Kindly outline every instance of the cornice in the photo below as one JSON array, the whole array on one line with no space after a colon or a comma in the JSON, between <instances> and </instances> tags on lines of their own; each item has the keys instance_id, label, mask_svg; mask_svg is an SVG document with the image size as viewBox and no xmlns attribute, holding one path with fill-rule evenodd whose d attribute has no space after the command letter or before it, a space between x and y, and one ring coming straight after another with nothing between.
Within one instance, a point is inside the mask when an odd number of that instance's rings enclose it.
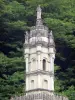
<instances>
[{"instance_id":1,"label":"cornice","mask_svg":"<svg viewBox=\"0 0 75 100\"><path fill-rule=\"evenodd\" d=\"M33 89L26 91L26 93L31 92L29 93L34 92L38 91L36 92L41 91L46 92L44 91L48 92L53 93L55 92L52 90L45 89L39 88L35 88L37 89Z\"/></svg>"},{"instance_id":2,"label":"cornice","mask_svg":"<svg viewBox=\"0 0 75 100\"><path fill-rule=\"evenodd\" d=\"M27 71L26 76L37 75L47 75L54 76L54 73L51 71L45 71L41 70L37 70L35 71L28 72Z\"/></svg>"},{"instance_id":3,"label":"cornice","mask_svg":"<svg viewBox=\"0 0 75 100\"><path fill-rule=\"evenodd\" d=\"M48 48L52 47L50 48L55 48L55 45L54 44L50 44L44 41L36 41L38 42L33 42L28 44L24 44L24 48L29 48L27 47L32 48L33 48L37 46L38 45L40 45L44 47Z\"/></svg>"}]
</instances>

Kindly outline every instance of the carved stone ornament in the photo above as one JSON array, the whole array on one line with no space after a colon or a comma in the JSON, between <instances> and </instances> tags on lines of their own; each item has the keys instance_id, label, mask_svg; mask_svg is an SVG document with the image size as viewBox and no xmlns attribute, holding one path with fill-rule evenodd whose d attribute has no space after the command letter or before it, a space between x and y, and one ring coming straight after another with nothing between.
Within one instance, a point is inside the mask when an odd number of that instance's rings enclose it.
<instances>
[{"instance_id":1,"label":"carved stone ornament","mask_svg":"<svg viewBox=\"0 0 75 100\"><path fill-rule=\"evenodd\" d=\"M42 41L42 38L41 37L37 37L37 40L35 41Z\"/></svg>"}]
</instances>

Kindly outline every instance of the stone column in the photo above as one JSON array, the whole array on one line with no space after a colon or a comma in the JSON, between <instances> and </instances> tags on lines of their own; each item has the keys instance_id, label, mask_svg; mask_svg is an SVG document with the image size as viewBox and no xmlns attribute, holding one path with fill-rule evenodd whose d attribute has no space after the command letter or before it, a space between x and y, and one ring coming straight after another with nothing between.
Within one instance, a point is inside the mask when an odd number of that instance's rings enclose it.
<instances>
[{"instance_id":1,"label":"stone column","mask_svg":"<svg viewBox=\"0 0 75 100\"><path fill-rule=\"evenodd\" d=\"M26 64L26 73L29 71L28 68L29 70L28 65L28 60L29 54L26 54L25 57L26 62L25 60ZM28 77L26 75L26 91L27 91L29 86Z\"/></svg>"},{"instance_id":2,"label":"stone column","mask_svg":"<svg viewBox=\"0 0 75 100\"><path fill-rule=\"evenodd\" d=\"M41 86L41 82L39 81L41 81L40 77L41 78L39 74L38 76L38 88L42 87Z\"/></svg>"},{"instance_id":3,"label":"stone column","mask_svg":"<svg viewBox=\"0 0 75 100\"><path fill-rule=\"evenodd\" d=\"M52 89L54 92L54 74L51 78L52 82Z\"/></svg>"},{"instance_id":4,"label":"stone column","mask_svg":"<svg viewBox=\"0 0 75 100\"><path fill-rule=\"evenodd\" d=\"M26 72L28 72L28 54L25 55L26 65Z\"/></svg>"},{"instance_id":5,"label":"stone column","mask_svg":"<svg viewBox=\"0 0 75 100\"><path fill-rule=\"evenodd\" d=\"M46 61L46 71L49 71L49 63L47 58Z\"/></svg>"},{"instance_id":6,"label":"stone column","mask_svg":"<svg viewBox=\"0 0 75 100\"><path fill-rule=\"evenodd\" d=\"M51 90L55 91L54 90L54 54L51 54L50 58L51 56L50 60L51 72L52 72L51 75L52 73L51 78Z\"/></svg>"},{"instance_id":7,"label":"stone column","mask_svg":"<svg viewBox=\"0 0 75 100\"><path fill-rule=\"evenodd\" d=\"M52 67L53 69L53 64L52 55L50 55L50 69L51 73L53 70Z\"/></svg>"},{"instance_id":8,"label":"stone column","mask_svg":"<svg viewBox=\"0 0 75 100\"><path fill-rule=\"evenodd\" d=\"M28 80L28 77L26 77L26 90L24 91L27 91L30 87Z\"/></svg>"},{"instance_id":9,"label":"stone column","mask_svg":"<svg viewBox=\"0 0 75 100\"><path fill-rule=\"evenodd\" d=\"M38 68L36 69L40 70L40 59L41 61L40 56L40 52L37 52L37 63L38 61L37 66Z\"/></svg>"},{"instance_id":10,"label":"stone column","mask_svg":"<svg viewBox=\"0 0 75 100\"><path fill-rule=\"evenodd\" d=\"M52 69L53 75L54 73L54 58L52 58L53 65L52 63L53 66Z\"/></svg>"},{"instance_id":11,"label":"stone column","mask_svg":"<svg viewBox=\"0 0 75 100\"><path fill-rule=\"evenodd\" d=\"M53 74L54 72L54 56L53 55L55 54L51 54L50 57L50 70Z\"/></svg>"},{"instance_id":12,"label":"stone column","mask_svg":"<svg viewBox=\"0 0 75 100\"><path fill-rule=\"evenodd\" d=\"M55 54L52 54L52 71L54 75L54 64Z\"/></svg>"},{"instance_id":13,"label":"stone column","mask_svg":"<svg viewBox=\"0 0 75 100\"><path fill-rule=\"evenodd\" d=\"M42 60L42 54L40 54L40 70L44 70L41 68L43 68L42 65L43 67Z\"/></svg>"}]
</instances>

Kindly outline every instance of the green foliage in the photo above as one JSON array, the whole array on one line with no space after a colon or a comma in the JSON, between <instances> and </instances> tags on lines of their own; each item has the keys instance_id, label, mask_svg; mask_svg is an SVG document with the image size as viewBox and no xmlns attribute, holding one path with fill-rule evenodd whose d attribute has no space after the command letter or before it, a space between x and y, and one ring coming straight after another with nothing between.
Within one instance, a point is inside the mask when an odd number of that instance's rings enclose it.
<instances>
[{"instance_id":1,"label":"green foliage","mask_svg":"<svg viewBox=\"0 0 75 100\"><path fill-rule=\"evenodd\" d=\"M18 58L20 57L16 57L12 58L11 59L4 55L5 54L0 53L0 96L1 94L0 99L1 100L4 98L7 98L4 100L8 100L6 99L12 95L10 94L14 95L12 94L22 93L23 91L22 87L23 89L24 79L24 75L23 77L24 73L24 66L22 57Z\"/></svg>"},{"instance_id":2,"label":"green foliage","mask_svg":"<svg viewBox=\"0 0 75 100\"><path fill-rule=\"evenodd\" d=\"M25 7L21 4L16 1L11 1L13 2L9 2L9 4L5 6L5 14L8 16L5 16L9 19L7 20L13 20L11 21L19 19L20 20L24 19L25 13Z\"/></svg>"},{"instance_id":3,"label":"green foliage","mask_svg":"<svg viewBox=\"0 0 75 100\"><path fill-rule=\"evenodd\" d=\"M19 21L10 22L8 23L8 27L9 27L14 30L16 29L19 30L19 29L24 30L26 29L26 25L25 27L26 23L23 21L17 20Z\"/></svg>"},{"instance_id":4,"label":"green foliage","mask_svg":"<svg viewBox=\"0 0 75 100\"><path fill-rule=\"evenodd\" d=\"M64 91L63 93L62 91L62 94L68 96L70 100L75 100L75 87L74 86L70 86L72 87L69 87L69 89Z\"/></svg>"},{"instance_id":5,"label":"green foliage","mask_svg":"<svg viewBox=\"0 0 75 100\"><path fill-rule=\"evenodd\" d=\"M18 95L24 93L24 72L25 68L24 67L23 53L24 34L26 30L29 30L30 26L34 25L36 18L35 20L36 14L36 7L40 4L42 8L43 14L42 12L42 17L45 25L46 24L49 28L51 30L53 30L55 40L56 48L55 70L55 92L56 92L60 94L68 96L70 100L74 100L75 95L75 78L74 80L75 74L75 0L32 0L0 0L0 100L8 100L11 96Z\"/></svg>"}]
</instances>

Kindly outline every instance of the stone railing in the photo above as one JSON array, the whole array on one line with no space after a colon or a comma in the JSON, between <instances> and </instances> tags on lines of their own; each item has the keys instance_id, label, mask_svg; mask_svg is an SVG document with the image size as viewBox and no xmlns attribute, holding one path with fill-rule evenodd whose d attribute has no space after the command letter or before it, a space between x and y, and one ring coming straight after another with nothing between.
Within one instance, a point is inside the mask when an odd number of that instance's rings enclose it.
<instances>
[{"instance_id":1,"label":"stone railing","mask_svg":"<svg viewBox=\"0 0 75 100\"><path fill-rule=\"evenodd\" d=\"M17 97L16 95L15 97L10 99L11 100L68 100L68 98L66 97L61 96L57 95L53 95L42 93L39 93L35 94L31 94Z\"/></svg>"}]
</instances>

